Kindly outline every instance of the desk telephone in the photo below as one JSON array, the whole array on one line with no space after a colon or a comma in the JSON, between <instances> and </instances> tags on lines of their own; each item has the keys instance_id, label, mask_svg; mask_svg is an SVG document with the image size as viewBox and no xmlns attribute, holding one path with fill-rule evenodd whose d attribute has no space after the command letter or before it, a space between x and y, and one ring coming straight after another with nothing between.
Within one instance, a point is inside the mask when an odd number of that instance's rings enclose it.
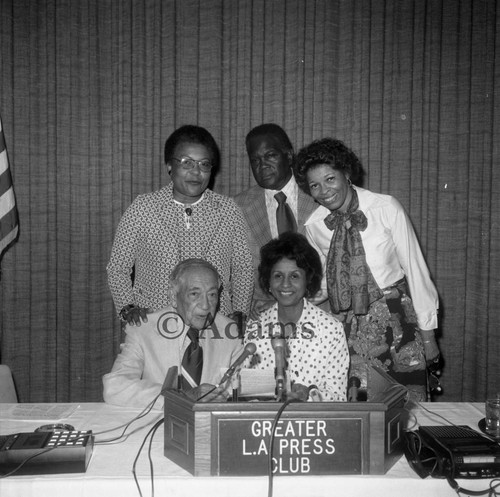
<instances>
[{"instance_id":1,"label":"desk telephone","mask_svg":"<svg viewBox=\"0 0 500 497\"><path fill-rule=\"evenodd\" d=\"M14 470L13 475L23 475L61 473L78 473L85 472L93 451L94 437L91 431L84 431L55 429L50 431L39 431L0 436L0 475L4 475Z\"/></svg>"}]
</instances>

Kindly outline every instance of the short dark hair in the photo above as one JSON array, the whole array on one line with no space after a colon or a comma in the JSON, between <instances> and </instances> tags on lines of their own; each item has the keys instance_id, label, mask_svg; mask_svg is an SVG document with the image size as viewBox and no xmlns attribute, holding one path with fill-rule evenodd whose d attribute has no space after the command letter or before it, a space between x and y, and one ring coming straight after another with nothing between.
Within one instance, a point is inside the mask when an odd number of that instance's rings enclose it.
<instances>
[{"instance_id":1,"label":"short dark hair","mask_svg":"<svg viewBox=\"0 0 500 497\"><path fill-rule=\"evenodd\" d=\"M322 164L328 164L334 169L341 171L347 175L353 184L357 184L361 178L363 172L361 163L356 154L340 140L331 138L324 138L315 141L304 147L298 152L293 165L293 172L298 185L304 192L310 195L310 191L307 179L307 172L316 166Z\"/></svg>"},{"instance_id":2,"label":"short dark hair","mask_svg":"<svg viewBox=\"0 0 500 497\"><path fill-rule=\"evenodd\" d=\"M269 291L271 272L274 265L282 259L287 258L295 261L298 267L304 270L306 274L306 297L311 297L318 292L321 286L322 274L322 266L320 258L315 249L310 245L305 236L298 233L288 232L281 234L278 238L273 239L262 247L260 251L261 261L258 268L259 276L259 283L264 291Z\"/></svg>"},{"instance_id":3,"label":"short dark hair","mask_svg":"<svg viewBox=\"0 0 500 497\"><path fill-rule=\"evenodd\" d=\"M286 132L279 125L272 123L266 123L255 127L247 134L246 139L246 143L247 151L250 140L258 136L270 135L276 138L279 142L283 149L293 151L293 147L291 142Z\"/></svg>"},{"instance_id":4,"label":"short dark hair","mask_svg":"<svg viewBox=\"0 0 500 497\"><path fill-rule=\"evenodd\" d=\"M219 148L215 140L208 130L200 126L194 125L183 125L175 130L166 140L164 148L164 159L166 164L173 156L176 147L182 143L195 143L200 144L208 148L211 152L213 164L213 172L219 167L220 157L220 153Z\"/></svg>"}]
</instances>

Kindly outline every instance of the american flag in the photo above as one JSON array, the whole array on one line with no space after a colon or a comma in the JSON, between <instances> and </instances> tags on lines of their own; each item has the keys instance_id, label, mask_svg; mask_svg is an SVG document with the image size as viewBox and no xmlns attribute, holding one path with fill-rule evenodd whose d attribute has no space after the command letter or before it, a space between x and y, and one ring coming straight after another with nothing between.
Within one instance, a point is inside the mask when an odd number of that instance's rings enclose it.
<instances>
[{"instance_id":1,"label":"american flag","mask_svg":"<svg viewBox=\"0 0 500 497\"><path fill-rule=\"evenodd\" d=\"M0 256L8 245L17 237L18 231L18 215L10 170L1 120L0 118Z\"/></svg>"}]
</instances>

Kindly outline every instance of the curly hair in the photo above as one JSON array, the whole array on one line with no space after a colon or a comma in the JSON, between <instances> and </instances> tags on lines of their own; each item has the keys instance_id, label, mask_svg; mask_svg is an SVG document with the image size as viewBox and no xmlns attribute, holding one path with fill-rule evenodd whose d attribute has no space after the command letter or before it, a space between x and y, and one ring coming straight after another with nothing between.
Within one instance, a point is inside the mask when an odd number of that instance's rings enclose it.
<instances>
[{"instance_id":1,"label":"curly hair","mask_svg":"<svg viewBox=\"0 0 500 497\"><path fill-rule=\"evenodd\" d=\"M310 195L310 190L307 178L308 171L321 164L328 164L334 169L341 171L346 174L355 185L361 180L363 172L361 163L356 154L341 141L337 139L329 138L324 138L314 141L300 150L297 155L293 165L293 170L296 181L300 188L306 193Z\"/></svg>"},{"instance_id":2,"label":"curly hair","mask_svg":"<svg viewBox=\"0 0 500 497\"><path fill-rule=\"evenodd\" d=\"M295 261L298 267L304 270L306 275L306 297L310 297L317 293L321 287L322 273L322 266L320 258L315 249L310 245L305 236L298 233L288 232L281 234L278 238L273 239L262 247L260 251L261 261L258 268L259 276L259 282L262 288L268 291L270 284L271 272L276 263L285 258Z\"/></svg>"},{"instance_id":3,"label":"curly hair","mask_svg":"<svg viewBox=\"0 0 500 497\"><path fill-rule=\"evenodd\" d=\"M196 143L204 146L211 152L214 173L219 166L220 160L220 150L215 140L209 131L202 127L194 125L185 125L176 129L166 140L164 148L164 159L167 164L172 157L177 146L184 143Z\"/></svg>"}]
</instances>

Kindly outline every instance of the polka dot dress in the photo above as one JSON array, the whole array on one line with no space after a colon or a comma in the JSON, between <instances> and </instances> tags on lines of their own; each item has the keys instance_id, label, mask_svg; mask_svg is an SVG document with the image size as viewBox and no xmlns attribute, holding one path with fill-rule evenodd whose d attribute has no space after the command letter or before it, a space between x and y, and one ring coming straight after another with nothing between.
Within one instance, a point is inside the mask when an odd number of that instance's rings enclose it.
<instances>
[{"instance_id":1,"label":"polka dot dress","mask_svg":"<svg viewBox=\"0 0 500 497\"><path fill-rule=\"evenodd\" d=\"M304 299L304 308L301 316L296 325L289 324L284 327L278 322L278 303L262 313L257 321L249 321L246 330L245 343L252 342L256 344L257 350L250 363L250 367L261 369L275 369L275 355L271 343L271 338L285 334L289 353L287 371L291 383L299 383L308 387L314 384L320 391L324 400L335 401L345 401L347 388L347 373L349 365L349 357L347 344L342 324L336 319Z\"/></svg>"}]
</instances>

